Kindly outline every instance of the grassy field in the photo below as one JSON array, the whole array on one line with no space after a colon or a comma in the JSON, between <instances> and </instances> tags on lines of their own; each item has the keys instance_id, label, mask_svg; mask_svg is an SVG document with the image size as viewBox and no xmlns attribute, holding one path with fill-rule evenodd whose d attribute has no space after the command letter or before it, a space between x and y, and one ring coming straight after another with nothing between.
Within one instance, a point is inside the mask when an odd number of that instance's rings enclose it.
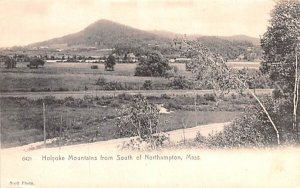
<instances>
[{"instance_id":1,"label":"grassy field","mask_svg":"<svg viewBox=\"0 0 300 188\"><path fill-rule=\"evenodd\" d=\"M117 138L116 131L116 126L117 116L116 111L120 106L129 102L133 98L125 95L120 95L115 98L107 97L98 98L70 99L59 100L52 97L45 98L46 106L46 116L47 138L57 137L60 125L62 125L65 145L106 140ZM238 105L238 101L224 101L224 105L217 108L214 107L215 102L202 98L197 98L198 107L197 112L194 112L193 102L193 98L180 96L171 98L155 97L149 97L150 102L158 104L162 104L174 112L168 114L160 114L159 131L167 131L191 127L204 124L226 122L230 121L241 113L242 106L249 102L249 99L243 99L243 104ZM34 100L23 98L1 98L1 146L4 147L12 147L31 143L43 140L43 122L42 99ZM233 103L237 104L232 108Z\"/></svg>"},{"instance_id":2,"label":"grassy field","mask_svg":"<svg viewBox=\"0 0 300 188\"><path fill-rule=\"evenodd\" d=\"M117 138L116 131L116 124L117 118L116 111L121 105L126 104L132 99L132 95L128 96L118 93L116 96L112 95L103 95L85 98L86 92L80 97L72 99L72 91L82 91L86 90L91 91L100 89L96 82L100 77L106 79L107 82L121 82L126 84L136 90L141 87L145 80L151 80L155 89L165 90L169 82L166 78L134 77L134 71L136 64L117 64L114 71L104 71L104 64L78 63L47 63L45 66L38 69L28 69L25 64L19 63L17 69L6 69L0 66L0 92L26 92L31 91L35 93L39 91L47 91L48 97L43 96L46 101L46 116L47 138L52 138L57 137L60 125L63 131L63 140L65 145L106 140ZM159 131L167 131L191 127L204 124L226 122L230 121L237 116L243 111L245 105L254 101L246 95L242 97L234 97L227 100L222 103L217 107L215 105L215 100L211 98L209 93L202 94L197 97L197 112L194 112L194 95L174 95L176 91L172 91L172 95L164 95L158 90L158 95L153 95L150 90L148 97L150 102L163 105L174 112L160 115ZM23 98L2 97L0 100L1 107L0 111L1 115L1 147L12 147L31 143L43 140L43 124L42 101L41 97ZM185 64L170 64L177 67L180 74L188 76L192 73L185 71ZM53 98L53 91L70 91L71 95L66 96L63 94L61 98ZM91 65L98 65L98 69L91 69Z\"/></svg>"},{"instance_id":3,"label":"grassy field","mask_svg":"<svg viewBox=\"0 0 300 188\"><path fill-rule=\"evenodd\" d=\"M104 71L104 64L97 64L99 68L97 69L91 69L90 67L96 64L86 63L50 63L38 69L29 69L24 65L12 70L0 68L1 75L0 76L1 81L0 86L0 92L23 91L42 91L46 90L55 91L79 91L85 90L85 86L90 90L95 90L100 88L96 84L97 80L101 77L110 82L114 82L116 81L124 83L135 88L141 87L145 80L151 80L154 86L162 87L168 83L168 80L163 78L135 77L134 74L135 64L117 64L114 71Z\"/></svg>"},{"instance_id":4,"label":"grassy field","mask_svg":"<svg viewBox=\"0 0 300 188\"><path fill-rule=\"evenodd\" d=\"M169 82L166 78L138 77L134 76L134 71L137 64L117 64L115 67L115 71L104 71L104 64L80 63L46 63L45 66L38 69L30 69L25 65L28 63L18 63L17 69L5 69L2 63L0 70L0 92L27 91L82 91L86 88L89 90L96 90L100 88L96 84L97 80L101 77L105 79L109 82L121 82L130 88L136 89L141 88L145 80L151 80L155 89L166 89ZM170 65L178 67L179 73L188 77L192 74L189 72L185 71L185 64L173 63ZM97 65L99 69L91 69L91 65ZM242 63L236 63L235 67L240 67Z\"/></svg>"}]
</instances>

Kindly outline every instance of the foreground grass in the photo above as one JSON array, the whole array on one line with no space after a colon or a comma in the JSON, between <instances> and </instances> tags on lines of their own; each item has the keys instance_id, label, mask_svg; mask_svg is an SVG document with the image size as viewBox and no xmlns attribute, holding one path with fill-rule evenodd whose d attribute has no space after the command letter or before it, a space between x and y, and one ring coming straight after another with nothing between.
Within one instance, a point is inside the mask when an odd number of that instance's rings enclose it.
<instances>
[{"instance_id":1,"label":"foreground grass","mask_svg":"<svg viewBox=\"0 0 300 188\"><path fill-rule=\"evenodd\" d=\"M107 140L117 138L116 131L116 125L117 117L116 110L122 105L126 104L131 100L131 96L121 95L114 98L110 97L77 99L60 100L52 98L46 100L46 116L47 138L58 137L61 124L63 141L65 145ZM2 147L12 147L31 143L43 140L43 122L42 99L34 100L23 98L1 98L1 141ZM148 99L153 103L158 103L163 104L175 112L160 115L159 131L169 131L178 129L187 128L210 123L229 122L240 114L238 106L234 109L224 109L221 111L213 108L215 102L209 102L205 105L200 105L198 111L194 112L191 106L193 102L192 98L180 96L171 98L153 97ZM177 103L177 106L170 106L170 103ZM201 101L206 99L198 99L199 105Z\"/></svg>"}]
</instances>

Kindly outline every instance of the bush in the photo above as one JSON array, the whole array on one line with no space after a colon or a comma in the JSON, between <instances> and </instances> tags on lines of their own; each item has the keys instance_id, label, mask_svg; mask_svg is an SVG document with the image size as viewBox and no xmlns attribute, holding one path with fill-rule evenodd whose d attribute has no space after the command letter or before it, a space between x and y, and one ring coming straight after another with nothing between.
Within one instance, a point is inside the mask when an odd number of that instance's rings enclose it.
<instances>
[{"instance_id":1,"label":"bush","mask_svg":"<svg viewBox=\"0 0 300 188\"><path fill-rule=\"evenodd\" d=\"M101 86L101 89L104 90L127 90L132 88L128 85L127 84L116 81L107 82L105 78L101 77L97 80L96 85Z\"/></svg>"},{"instance_id":2,"label":"bush","mask_svg":"<svg viewBox=\"0 0 300 188\"><path fill-rule=\"evenodd\" d=\"M169 70L167 70L165 76L166 78L170 78L175 77L178 73L178 67L176 66L171 66Z\"/></svg>"},{"instance_id":3,"label":"bush","mask_svg":"<svg viewBox=\"0 0 300 188\"><path fill-rule=\"evenodd\" d=\"M204 94L203 98L207 101L217 102L216 101L216 95L215 94L207 93L205 94Z\"/></svg>"},{"instance_id":4,"label":"bush","mask_svg":"<svg viewBox=\"0 0 300 188\"><path fill-rule=\"evenodd\" d=\"M152 81L150 80L145 80L144 85L143 83L143 88L146 90L151 90L152 88Z\"/></svg>"},{"instance_id":5,"label":"bush","mask_svg":"<svg viewBox=\"0 0 300 188\"><path fill-rule=\"evenodd\" d=\"M97 80L96 85L102 86L105 85L107 81L106 80L104 77L101 77Z\"/></svg>"},{"instance_id":6,"label":"bush","mask_svg":"<svg viewBox=\"0 0 300 188\"><path fill-rule=\"evenodd\" d=\"M126 90L125 86L124 88L122 84L122 83L115 81L113 82L109 82L104 85L103 89L106 90Z\"/></svg>"},{"instance_id":7,"label":"bush","mask_svg":"<svg viewBox=\"0 0 300 188\"><path fill-rule=\"evenodd\" d=\"M179 104L173 101L171 101L167 102L165 105L164 103L164 107L171 110L172 109L173 110L177 110L182 109L182 105Z\"/></svg>"},{"instance_id":8,"label":"bush","mask_svg":"<svg viewBox=\"0 0 300 188\"><path fill-rule=\"evenodd\" d=\"M161 94L161 98L164 99L171 99L171 97L169 95L165 94Z\"/></svg>"},{"instance_id":9,"label":"bush","mask_svg":"<svg viewBox=\"0 0 300 188\"><path fill-rule=\"evenodd\" d=\"M188 79L187 80L185 76L179 75L177 75L172 78L171 79L170 84L169 82L169 87L171 87L173 89L190 89L192 85L192 84Z\"/></svg>"},{"instance_id":10,"label":"bush","mask_svg":"<svg viewBox=\"0 0 300 188\"><path fill-rule=\"evenodd\" d=\"M161 137L156 137L158 136L154 134L159 130L157 130L159 121L159 111L155 105L148 102L144 96L138 95L133 100L130 104L121 107L118 111L118 116L117 127L118 127L117 131L117 135L122 137L126 137L137 136L143 141L151 145L151 149L155 149L160 143Z\"/></svg>"},{"instance_id":11,"label":"bush","mask_svg":"<svg viewBox=\"0 0 300 188\"><path fill-rule=\"evenodd\" d=\"M154 142L152 143L148 141L150 140L143 140L140 138L132 139L128 142L123 143L122 149L126 149L142 151L148 151L153 149L153 145L155 145L155 148L161 148L166 141L170 139L168 137L166 134L162 133L158 134L153 136L154 140Z\"/></svg>"},{"instance_id":12,"label":"bush","mask_svg":"<svg viewBox=\"0 0 300 188\"><path fill-rule=\"evenodd\" d=\"M68 91L68 88L60 88L62 87L58 88L58 91Z\"/></svg>"},{"instance_id":13,"label":"bush","mask_svg":"<svg viewBox=\"0 0 300 188\"><path fill-rule=\"evenodd\" d=\"M98 69L98 65L93 65L92 64L91 69Z\"/></svg>"},{"instance_id":14,"label":"bush","mask_svg":"<svg viewBox=\"0 0 300 188\"><path fill-rule=\"evenodd\" d=\"M277 145L276 133L265 114L258 105L250 107L246 109L244 114L229 125L225 126L223 132L214 135L210 135L204 139L199 133L195 140L202 145L206 147L213 148L228 148L251 147L261 147L272 146ZM275 101L270 98L264 99L264 103L278 129L280 136L282 144L292 144L296 143L296 137L292 129L292 113L291 102L287 100L279 100Z\"/></svg>"},{"instance_id":15,"label":"bush","mask_svg":"<svg viewBox=\"0 0 300 188\"><path fill-rule=\"evenodd\" d=\"M57 99L53 96L45 96L44 98L40 98L36 100L36 104L39 105L43 105L41 104L45 103L45 105L49 105L60 104L61 102L61 101Z\"/></svg>"},{"instance_id":16,"label":"bush","mask_svg":"<svg viewBox=\"0 0 300 188\"><path fill-rule=\"evenodd\" d=\"M118 98L122 100L128 100L126 101L132 100L133 97L136 97L131 95L132 94L128 94L122 93L124 94L120 94L119 93Z\"/></svg>"}]
</instances>

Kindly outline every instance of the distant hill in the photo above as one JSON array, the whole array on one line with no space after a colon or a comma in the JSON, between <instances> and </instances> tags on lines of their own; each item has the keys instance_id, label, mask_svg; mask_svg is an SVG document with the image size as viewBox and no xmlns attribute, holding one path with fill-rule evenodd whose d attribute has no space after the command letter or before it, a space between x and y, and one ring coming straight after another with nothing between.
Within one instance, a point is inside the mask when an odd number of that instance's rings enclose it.
<instances>
[{"instance_id":1,"label":"distant hill","mask_svg":"<svg viewBox=\"0 0 300 188\"><path fill-rule=\"evenodd\" d=\"M29 45L38 47L41 46L46 46L50 47L54 46L79 47L85 47L108 48L113 48L116 44L140 45L155 45L156 43L167 42L168 39L159 36L152 33L130 27L125 25L102 19L90 25L80 32L53 39L33 44Z\"/></svg>"},{"instance_id":2,"label":"distant hill","mask_svg":"<svg viewBox=\"0 0 300 188\"><path fill-rule=\"evenodd\" d=\"M149 32L162 37L167 38L174 39L176 37L183 36L183 34L178 34L173 32L161 30L149 30L151 31L147 31Z\"/></svg>"},{"instance_id":3,"label":"distant hill","mask_svg":"<svg viewBox=\"0 0 300 188\"><path fill-rule=\"evenodd\" d=\"M260 39L258 38L248 36L244 35L240 35L224 36L208 36L193 34L195 35L188 35L188 38L192 39L203 38L203 37L206 38L217 38L222 39L233 42L249 42L255 46L260 46Z\"/></svg>"},{"instance_id":4,"label":"distant hill","mask_svg":"<svg viewBox=\"0 0 300 188\"><path fill-rule=\"evenodd\" d=\"M258 46L260 45L260 39L258 38L256 38L244 35L235 35L231 36L226 36L220 37L220 38L231 41L247 41L252 43L253 45Z\"/></svg>"},{"instance_id":5,"label":"distant hill","mask_svg":"<svg viewBox=\"0 0 300 188\"><path fill-rule=\"evenodd\" d=\"M244 37L236 37L234 36L230 37L204 36L200 36L196 38L205 46L213 52L221 54L224 58L234 60L232 59L236 59L240 56L245 56L239 60L245 60L252 61L261 57L262 53L261 47L258 45L256 45L258 41L244 40L248 38Z\"/></svg>"},{"instance_id":6,"label":"distant hill","mask_svg":"<svg viewBox=\"0 0 300 188\"><path fill-rule=\"evenodd\" d=\"M76 33L53 39L29 45L31 47L44 47L65 49L72 48L78 49L83 48L94 48L98 49L115 48L117 53L122 54L130 52L137 54L142 54L150 50L159 50L164 54L172 54L177 53L171 47L172 39L179 36L179 37L184 35L166 31L157 30L151 31L145 31L107 20L102 19L90 25L81 31ZM243 35L227 36L213 36L193 35L189 35L188 38L193 39L197 38L206 46L214 52L221 54L225 59L235 59L242 55L256 59L261 56L261 50L259 46L259 39Z\"/></svg>"}]
</instances>

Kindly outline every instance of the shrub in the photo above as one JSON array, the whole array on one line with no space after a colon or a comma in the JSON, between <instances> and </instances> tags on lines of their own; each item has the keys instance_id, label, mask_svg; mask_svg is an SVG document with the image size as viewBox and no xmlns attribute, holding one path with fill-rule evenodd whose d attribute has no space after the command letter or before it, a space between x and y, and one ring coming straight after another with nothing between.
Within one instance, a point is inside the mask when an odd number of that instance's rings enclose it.
<instances>
[{"instance_id":1,"label":"shrub","mask_svg":"<svg viewBox=\"0 0 300 188\"><path fill-rule=\"evenodd\" d=\"M155 105L148 102L144 96L138 95L133 100L130 104L121 107L118 111L117 131L117 135L122 137L124 136L129 137L133 136L137 136L144 141L149 144L150 144L152 149L158 148L157 147L161 138L156 136L159 120L159 111Z\"/></svg>"},{"instance_id":2,"label":"shrub","mask_svg":"<svg viewBox=\"0 0 300 188\"><path fill-rule=\"evenodd\" d=\"M96 83L96 85L102 86L106 84L107 81L106 80L104 77L100 77L100 79L99 77Z\"/></svg>"},{"instance_id":3,"label":"shrub","mask_svg":"<svg viewBox=\"0 0 300 188\"><path fill-rule=\"evenodd\" d=\"M199 133L196 138L196 141L203 145L207 147L214 148L227 148L250 147L259 147L272 146L277 144L276 132L274 130L268 119L261 109L259 105L248 107L241 117L235 120L229 125L225 126L223 132L214 135L210 135L204 139ZM266 107L273 119L275 124L277 127L280 134L281 139L281 143L286 144L296 143L295 134L293 133L291 120L292 118L292 108L289 107L291 101L285 100L279 100L275 101L270 98L264 100Z\"/></svg>"},{"instance_id":4,"label":"shrub","mask_svg":"<svg viewBox=\"0 0 300 188\"><path fill-rule=\"evenodd\" d=\"M171 97L169 95L165 94L161 94L161 98L164 99L171 99Z\"/></svg>"},{"instance_id":5,"label":"shrub","mask_svg":"<svg viewBox=\"0 0 300 188\"><path fill-rule=\"evenodd\" d=\"M16 68L17 61L16 63L15 59L8 57L4 58L6 59L4 65L5 63L5 65L7 69Z\"/></svg>"},{"instance_id":6,"label":"shrub","mask_svg":"<svg viewBox=\"0 0 300 188\"><path fill-rule=\"evenodd\" d=\"M169 84L169 88L170 87L173 89L190 89L192 85L192 84L189 80L185 78L186 77L181 75L178 75L174 76L174 77L169 80L171 80Z\"/></svg>"},{"instance_id":7,"label":"shrub","mask_svg":"<svg viewBox=\"0 0 300 188\"><path fill-rule=\"evenodd\" d=\"M153 136L154 140L154 142L152 143L147 140L143 140L140 138L138 138L132 139L128 142L123 143L122 149L126 149L144 151L148 151L153 149L153 145L155 145L156 148L161 148L165 142L165 141L169 140L167 135L163 133L159 133L159 134Z\"/></svg>"},{"instance_id":8,"label":"shrub","mask_svg":"<svg viewBox=\"0 0 300 188\"><path fill-rule=\"evenodd\" d=\"M217 102L216 101L216 95L214 94L209 93L205 93L203 96L203 98L207 101Z\"/></svg>"},{"instance_id":9,"label":"shrub","mask_svg":"<svg viewBox=\"0 0 300 188\"><path fill-rule=\"evenodd\" d=\"M178 67L176 66L171 66L169 70L167 70L165 76L166 78L170 78L175 77L178 73Z\"/></svg>"},{"instance_id":10,"label":"shrub","mask_svg":"<svg viewBox=\"0 0 300 188\"><path fill-rule=\"evenodd\" d=\"M60 87L59 89L58 87L58 91L68 91L68 88L64 88Z\"/></svg>"},{"instance_id":11,"label":"shrub","mask_svg":"<svg viewBox=\"0 0 300 188\"><path fill-rule=\"evenodd\" d=\"M39 105L43 105L41 104L45 103L45 105L49 105L60 104L61 102L61 101L57 99L53 96L45 96L44 98L40 98L36 100L36 104Z\"/></svg>"},{"instance_id":12,"label":"shrub","mask_svg":"<svg viewBox=\"0 0 300 188\"><path fill-rule=\"evenodd\" d=\"M120 94L119 93L118 98L122 100L128 100L126 101L131 100L133 100L131 99L135 96L131 96L133 95L122 93L124 94Z\"/></svg>"},{"instance_id":13,"label":"shrub","mask_svg":"<svg viewBox=\"0 0 300 188\"><path fill-rule=\"evenodd\" d=\"M101 77L97 80L96 85L97 85L101 86L101 89L106 90L125 90L129 89L129 86L120 82L116 81L107 82L105 78Z\"/></svg>"},{"instance_id":14,"label":"shrub","mask_svg":"<svg viewBox=\"0 0 300 188\"><path fill-rule=\"evenodd\" d=\"M151 90L152 88L152 81L150 80L145 80L144 85L143 83L143 88L146 90Z\"/></svg>"},{"instance_id":15,"label":"shrub","mask_svg":"<svg viewBox=\"0 0 300 188\"><path fill-rule=\"evenodd\" d=\"M35 58L31 59L29 65L26 66L30 68L34 68L38 69L39 66L44 66L45 62L45 61L39 58L33 57Z\"/></svg>"},{"instance_id":16,"label":"shrub","mask_svg":"<svg viewBox=\"0 0 300 188\"><path fill-rule=\"evenodd\" d=\"M106 83L103 87L104 90L125 90L125 89L122 84L122 83L115 81L114 82L110 82Z\"/></svg>"},{"instance_id":17,"label":"shrub","mask_svg":"<svg viewBox=\"0 0 300 188\"><path fill-rule=\"evenodd\" d=\"M164 105L165 108L170 109L179 110L177 109L182 109L182 105L179 104L174 101L170 101L165 104Z\"/></svg>"},{"instance_id":18,"label":"shrub","mask_svg":"<svg viewBox=\"0 0 300 188\"><path fill-rule=\"evenodd\" d=\"M91 69L98 69L98 65L93 65L92 64Z\"/></svg>"}]
</instances>

